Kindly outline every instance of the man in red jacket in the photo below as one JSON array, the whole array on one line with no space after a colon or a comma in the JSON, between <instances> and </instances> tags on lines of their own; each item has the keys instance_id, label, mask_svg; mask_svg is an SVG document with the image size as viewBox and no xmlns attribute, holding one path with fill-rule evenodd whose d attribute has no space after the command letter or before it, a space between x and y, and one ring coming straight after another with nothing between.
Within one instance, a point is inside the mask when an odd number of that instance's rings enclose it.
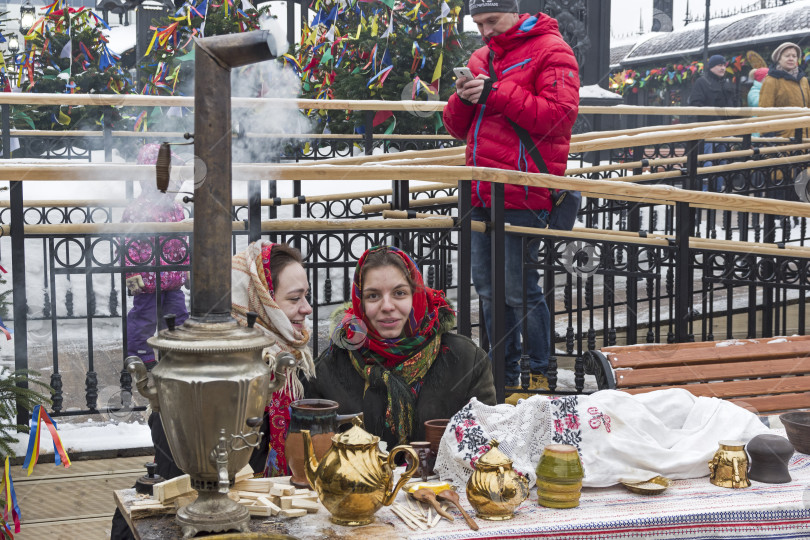
<instances>
[{"instance_id":1,"label":"man in red jacket","mask_svg":"<svg viewBox=\"0 0 810 540\"><path fill-rule=\"evenodd\" d=\"M466 161L468 166L488 167L537 173L541 172L531 154L536 152L522 143L515 126L526 131L550 173L562 176L566 170L571 131L578 113L579 93L578 65L571 49L561 37L556 20L542 13L518 15L516 0L470 0L470 13L486 45L473 53L468 65L475 78L460 78L443 114L445 126L452 135L467 142ZM523 318L523 290L527 290L526 353L530 360L531 378L530 388L548 388L546 374L551 347L550 317L536 270L528 270L522 281L522 244L520 236L506 235L506 392L515 392L519 387L521 347L520 336ZM545 228L552 205L549 191L545 188L505 185L505 222L512 225ZM491 238L485 233L472 233L472 279L483 305L483 316L487 331L491 336ZM472 219L489 222L491 202L489 182L472 182ZM531 260L536 262L538 256L536 244L530 255ZM519 395L513 393L506 402L516 402Z\"/></svg>"}]
</instances>

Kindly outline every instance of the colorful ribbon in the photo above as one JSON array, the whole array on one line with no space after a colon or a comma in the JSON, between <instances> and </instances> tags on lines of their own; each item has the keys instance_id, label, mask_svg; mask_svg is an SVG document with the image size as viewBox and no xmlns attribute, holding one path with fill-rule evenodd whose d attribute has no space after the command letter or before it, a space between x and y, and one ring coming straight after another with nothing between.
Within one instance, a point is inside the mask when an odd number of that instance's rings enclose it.
<instances>
[{"instance_id":1,"label":"colorful ribbon","mask_svg":"<svg viewBox=\"0 0 810 540\"><path fill-rule=\"evenodd\" d=\"M38 460L42 425L44 423L51 435L54 447L54 459L57 466L61 464L66 468L70 466L70 460L67 453L57 432L56 425L42 405L36 405L33 410L30 422L31 432L29 436L29 442L24 462L22 468L26 470L29 477Z\"/></svg>"},{"instance_id":2,"label":"colorful ribbon","mask_svg":"<svg viewBox=\"0 0 810 540\"><path fill-rule=\"evenodd\" d=\"M9 511L11 512L14 524L14 532L19 534L20 530L21 514L11 476L10 477L9 457L6 455L4 466L3 480L0 486L2 489L5 500L4 517L6 524L6 532L10 535L10 530L8 529Z\"/></svg>"}]
</instances>

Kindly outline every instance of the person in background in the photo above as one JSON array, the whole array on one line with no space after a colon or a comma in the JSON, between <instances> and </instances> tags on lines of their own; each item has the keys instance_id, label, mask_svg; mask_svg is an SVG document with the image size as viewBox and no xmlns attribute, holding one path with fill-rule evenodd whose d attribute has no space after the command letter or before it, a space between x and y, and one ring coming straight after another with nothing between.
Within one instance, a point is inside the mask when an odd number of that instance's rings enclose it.
<instances>
[{"instance_id":1,"label":"person in background","mask_svg":"<svg viewBox=\"0 0 810 540\"><path fill-rule=\"evenodd\" d=\"M443 292L425 287L421 274L411 258L396 247L378 246L366 251L357 263L351 294L351 306L336 313L341 319L332 335L331 343L316 360L317 377L306 383L306 397L334 400L339 403L339 414L363 412L366 430L384 440L389 448L416 440L424 440L424 421L450 418L473 397L484 403L495 405L495 392L490 361L486 353L468 338L449 332L455 324L455 314L445 300Z\"/></svg>"},{"instance_id":2,"label":"person in background","mask_svg":"<svg viewBox=\"0 0 810 540\"><path fill-rule=\"evenodd\" d=\"M703 73L694 83L689 98L689 106L724 108L737 106L737 102L734 87L725 77L727 64L725 58L721 55L714 55L709 58ZM724 188L724 180L721 176L704 180L703 191L711 191L722 192ZM703 150L705 154L720 153L727 151L728 147L725 143L705 141ZM727 116L699 116L697 121L708 122L722 120ZM704 167L725 164L724 159L715 162L707 160L702 163Z\"/></svg>"},{"instance_id":3,"label":"person in background","mask_svg":"<svg viewBox=\"0 0 810 540\"><path fill-rule=\"evenodd\" d=\"M759 98L759 107L810 107L810 85L804 71L800 68L801 50L799 46L790 42L785 42L778 46L771 56L775 65L769 69L767 77L763 80ZM781 133L782 137L794 137L795 129L788 129ZM803 131L803 137L810 137L810 129L806 128Z\"/></svg>"},{"instance_id":4,"label":"person in background","mask_svg":"<svg viewBox=\"0 0 810 540\"><path fill-rule=\"evenodd\" d=\"M768 73L768 68L759 68L751 70L748 79L753 83L747 95L747 102L749 107L758 107L759 105L761 88L764 80Z\"/></svg>"},{"instance_id":5,"label":"person in background","mask_svg":"<svg viewBox=\"0 0 810 540\"><path fill-rule=\"evenodd\" d=\"M556 20L545 14L519 14L516 0L469 0L469 11L486 45L473 53L467 64L475 78L461 77L442 114L448 133L467 142L466 165L536 173L540 171L562 176L566 171L572 129L578 113L580 83L577 61L570 46L563 40ZM496 299L505 303L505 385L509 403L529 394L519 394L521 353L529 357L530 389L549 389L546 375L551 348L551 325L549 312L536 268L523 268L522 236L507 234L505 240L506 299ZM546 228L552 207L552 197L547 188L506 184L505 189L505 223L517 226ZM491 239L489 234L474 232L472 236L472 280L482 303L484 324L492 342L492 312ZM490 182L472 181L472 220L489 222L492 204ZM537 263L538 248L529 248L527 260ZM520 339L525 317L526 330L523 345ZM524 145L521 138L532 140L532 145ZM524 318L524 289L527 294Z\"/></svg>"},{"instance_id":6,"label":"person in background","mask_svg":"<svg viewBox=\"0 0 810 540\"><path fill-rule=\"evenodd\" d=\"M188 317L185 295L181 289L187 280L187 271L176 270L160 273L160 290L158 291L156 274L152 272L126 273L127 288L133 296L132 301L133 306L127 316L127 356L139 356L150 371L156 362L155 353L146 340L154 335L157 327L161 329L167 327L163 320L158 321L157 308L158 304L163 314L174 314L179 327ZM161 193L156 187L154 180L140 181L141 192L138 197L125 208L122 217L122 223L167 222L179 222L185 218L183 209L174 199L174 193ZM154 236L141 239L125 239L126 252L125 261L126 266L147 265L159 266L188 264L187 238L159 238L159 245L155 246ZM151 143L143 146L137 155L137 164L156 164L160 144ZM174 184L171 191L176 191L180 187ZM133 227L133 232L137 232L137 227Z\"/></svg>"}]
</instances>

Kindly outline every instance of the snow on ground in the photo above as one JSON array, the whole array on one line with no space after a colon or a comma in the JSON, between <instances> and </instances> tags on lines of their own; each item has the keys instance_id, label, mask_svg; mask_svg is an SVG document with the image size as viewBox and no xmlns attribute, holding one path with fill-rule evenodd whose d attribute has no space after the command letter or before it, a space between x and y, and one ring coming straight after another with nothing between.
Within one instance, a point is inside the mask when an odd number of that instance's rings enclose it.
<instances>
[{"instance_id":1,"label":"snow on ground","mask_svg":"<svg viewBox=\"0 0 810 540\"><path fill-rule=\"evenodd\" d=\"M143 448L152 446L151 431L147 424L135 422L129 423L110 424L103 422L89 420L84 423L77 424L61 423L57 420L58 433L69 455L73 453L117 449ZM50 435L47 430L43 430L40 441L40 456L47 455L53 455L54 448L50 441ZM10 446L17 456L24 456L26 452L28 443L28 436L21 433L21 439Z\"/></svg>"}]
</instances>

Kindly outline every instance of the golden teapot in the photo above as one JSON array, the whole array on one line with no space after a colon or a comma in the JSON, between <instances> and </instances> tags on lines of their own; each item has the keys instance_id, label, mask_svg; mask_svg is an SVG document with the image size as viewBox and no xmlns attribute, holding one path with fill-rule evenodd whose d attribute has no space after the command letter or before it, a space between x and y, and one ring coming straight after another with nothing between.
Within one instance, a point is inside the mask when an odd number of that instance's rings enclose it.
<instances>
[{"instance_id":1,"label":"golden teapot","mask_svg":"<svg viewBox=\"0 0 810 540\"><path fill-rule=\"evenodd\" d=\"M739 441L733 441L725 440L718 442L719 447L712 460L708 463L710 471L710 482L716 486L730 488L743 488L748 487L752 484L748 478L748 458L744 448L744 443Z\"/></svg>"},{"instance_id":2,"label":"golden teapot","mask_svg":"<svg viewBox=\"0 0 810 540\"><path fill-rule=\"evenodd\" d=\"M490 443L491 448L477 460L474 471L467 484L466 491L469 502L475 509L479 518L490 520L507 520L514 517L514 511L527 497L529 493L529 484L528 479L514 471L511 460L502 452L498 448L499 442L493 439Z\"/></svg>"},{"instance_id":3,"label":"golden teapot","mask_svg":"<svg viewBox=\"0 0 810 540\"><path fill-rule=\"evenodd\" d=\"M355 418L353 427L332 437L332 446L320 461L316 459L309 430L300 430L304 440L305 470L310 486L317 492L321 502L331 514L331 521L340 525L356 526L371 523L375 512L383 505L387 506L392 503L398 491L414 474L419 464L419 457L410 445L398 445L389 454L379 450L379 437L370 434L360 427L360 420ZM393 481L394 457L401 452L406 452L411 458L410 463L392 490Z\"/></svg>"}]
</instances>

